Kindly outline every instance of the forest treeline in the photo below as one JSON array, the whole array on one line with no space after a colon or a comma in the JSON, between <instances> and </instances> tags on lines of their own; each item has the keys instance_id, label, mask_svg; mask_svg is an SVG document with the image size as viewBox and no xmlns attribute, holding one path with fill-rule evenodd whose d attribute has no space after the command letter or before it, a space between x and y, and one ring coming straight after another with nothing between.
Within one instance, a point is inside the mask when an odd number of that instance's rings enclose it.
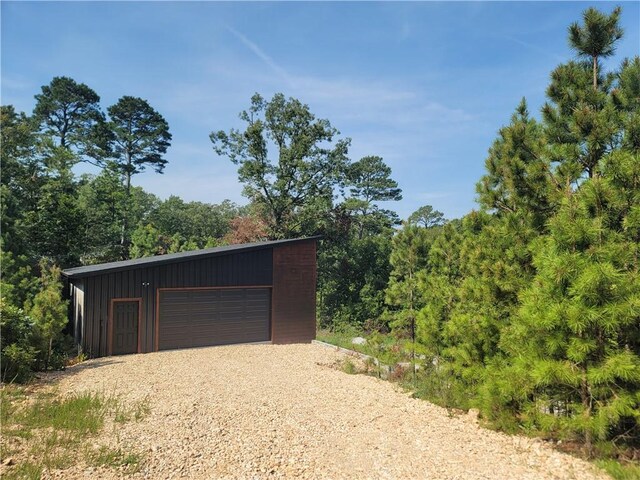
<instances>
[{"instance_id":1,"label":"forest treeline","mask_svg":"<svg viewBox=\"0 0 640 480\"><path fill-rule=\"evenodd\" d=\"M1 381L26 380L34 371L62 367L74 348L67 334L67 307L62 290L61 268L196 249L244 240L245 235L256 236L256 230L246 220L248 209L226 201L218 205L186 201L174 196L162 200L132 183L133 176L149 168L161 174L167 161L164 155L170 146L171 136L168 123L146 100L125 95L103 113L98 94L89 87L68 77L56 77L35 96L36 104L31 116L17 111L10 105L0 107L0 134L2 161L0 193L2 200L1 222L2 262L1 300L2 356ZM93 164L100 173L77 175L79 163Z\"/></svg>"},{"instance_id":2,"label":"forest treeline","mask_svg":"<svg viewBox=\"0 0 640 480\"><path fill-rule=\"evenodd\" d=\"M524 98L489 150L485 173L476 186L479 209L434 231L406 224L394 237L391 258L392 270L386 297L390 311L392 332L415 330L417 349L424 359L421 387L427 396L447 405L479 408L483 417L503 429L543 432L553 438L580 441L588 453L612 451L619 447L637 457L640 435L640 58L625 59L616 69L606 70L603 61L612 54L623 33L619 26L619 7L608 15L591 8L585 11L583 21L569 27L569 43L578 57L553 69L539 120L531 115Z\"/></svg>"},{"instance_id":3,"label":"forest treeline","mask_svg":"<svg viewBox=\"0 0 640 480\"><path fill-rule=\"evenodd\" d=\"M373 154L355 161L348 157L349 141L328 120L317 118L304 103L279 93L268 99L254 94L248 109L239 113L243 128L214 131L210 136L214 152L236 164L248 206L186 202L175 196L162 200L132 184L132 178L144 169L163 170L171 140L168 123L146 100L125 96L104 112L93 89L67 77L56 77L36 95L36 107L30 116L2 106L2 278L3 380L53 365L52 357L65 350L59 268L250 241L323 235L318 254L318 323L323 328L383 335L406 343L421 367L414 386L425 396L447 406L479 408L484 418L505 430L526 429L580 442L589 450L619 448L638 452L640 431L640 58L636 56L607 71L604 64L622 35L617 7L610 15L588 8L582 21L569 27L569 42L577 56L551 72L546 101L539 116L531 114L524 98L507 124L500 129L486 160L486 172L476 185L479 209L450 222L430 206L422 207L403 222L387 206L402 199L402 192L383 159ZM85 161L100 168L97 175L77 175L73 166Z\"/></svg>"}]
</instances>

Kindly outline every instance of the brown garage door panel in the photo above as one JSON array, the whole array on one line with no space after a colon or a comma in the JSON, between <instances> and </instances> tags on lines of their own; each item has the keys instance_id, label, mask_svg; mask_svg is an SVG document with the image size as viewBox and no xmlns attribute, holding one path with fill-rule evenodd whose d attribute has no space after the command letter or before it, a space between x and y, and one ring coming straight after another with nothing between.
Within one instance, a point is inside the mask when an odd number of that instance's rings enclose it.
<instances>
[{"instance_id":1,"label":"brown garage door panel","mask_svg":"<svg viewBox=\"0 0 640 480\"><path fill-rule=\"evenodd\" d=\"M250 289L188 290L176 290L160 291L159 337L159 350L249 342L270 341L269 321L270 317L270 289L266 288Z\"/></svg>"}]
</instances>

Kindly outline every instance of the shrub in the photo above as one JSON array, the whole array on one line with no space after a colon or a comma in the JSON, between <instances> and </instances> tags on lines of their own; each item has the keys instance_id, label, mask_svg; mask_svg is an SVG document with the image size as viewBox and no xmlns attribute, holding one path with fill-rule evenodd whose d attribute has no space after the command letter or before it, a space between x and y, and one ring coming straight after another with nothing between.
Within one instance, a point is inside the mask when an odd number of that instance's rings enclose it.
<instances>
[{"instance_id":1,"label":"shrub","mask_svg":"<svg viewBox=\"0 0 640 480\"><path fill-rule=\"evenodd\" d=\"M32 345L33 337L32 333L33 323L23 310L9 303L5 298L0 298L0 327L2 331L1 348L0 352L2 359L1 378L2 382L24 382L31 378L38 351Z\"/></svg>"},{"instance_id":2,"label":"shrub","mask_svg":"<svg viewBox=\"0 0 640 480\"><path fill-rule=\"evenodd\" d=\"M46 352L44 359L44 370L47 370L50 366L52 358L54 341L59 339L62 331L68 322L67 313L67 302L62 299L62 292L61 271L59 267L55 266L48 267L44 261L41 264L42 275L41 278L41 289L35 296L33 300L33 306L30 311L30 315L34 319L37 330L42 341L42 352ZM64 359L56 359L56 365L64 366Z\"/></svg>"},{"instance_id":3,"label":"shrub","mask_svg":"<svg viewBox=\"0 0 640 480\"><path fill-rule=\"evenodd\" d=\"M34 365L36 356L36 350L29 346L21 346L15 343L9 345L2 350L2 382L14 382L23 383L32 378Z\"/></svg>"}]
</instances>

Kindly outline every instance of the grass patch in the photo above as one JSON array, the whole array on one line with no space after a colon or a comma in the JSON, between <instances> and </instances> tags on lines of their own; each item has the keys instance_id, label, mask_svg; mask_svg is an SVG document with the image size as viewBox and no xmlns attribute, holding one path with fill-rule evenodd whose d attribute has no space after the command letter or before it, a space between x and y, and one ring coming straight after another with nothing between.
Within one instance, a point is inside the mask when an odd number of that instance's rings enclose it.
<instances>
[{"instance_id":1,"label":"grass patch","mask_svg":"<svg viewBox=\"0 0 640 480\"><path fill-rule=\"evenodd\" d=\"M15 411L19 402L24 399L26 395L24 388L18 387L5 387L0 390L0 422L5 426Z\"/></svg>"},{"instance_id":2,"label":"grass patch","mask_svg":"<svg viewBox=\"0 0 640 480\"><path fill-rule=\"evenodd\" d=\"M114 421L118 423L123 423L131 421L139 421L146 417L150 413L149 400L147 396L144 399L133 404L127 404L117 397L113 397L111 400L110 407L113 412Z\"/></svg>"},{"instance_id":3,"label":"grass patch","mask_svg":"<svg viewBox=\"0 0 640 480\"><path fill-rule=\"evenodd\" d=\"M42 476L43 469L41 465L30 462L24 462L4 472L2 476L3 480L40 480Z\"/></svg>"},{"instance_id":4,"label":"grass patch","mask_svg":"<svg viewBox=\"0 0 640 480\"><path fill-rule=\"evenodd\" d=\"M616 480L635 480L640 479L640 465L628 463L621 463L615 460L599 460L595 462L597 466L604 470Z\"/></svg>"},{"instance_id":5,"label":"grass patch","mask_svg":"<svg viewBox=\"0 0 640 480\"><path fill-rule=\"evenodd\" d=\"M324 329L317 332L316 336L317 340L344 348L364 353L363 348L362 350L363 345L358 345L352 344L352 339L359 336L364 337L364 333L352 328L347 329L333 330Z\"/></svg>"},{"instance_id":6,"label":"grass patch","mask_svg":"<svg viewBox=\"0 0 640 480\"><path fill-rule=\"evenodd\" d=\"M354 374L359 373L358 369L352 360L348 358L344 358L342 361L341 366L342 371L348 374Z\"/></svg>"},{"instance_id":7,"label":"grass patch","mask_svg":"<svg viewBox=\"0 0 640 480\"><path fill-rule=\"evenodd\" d=\"M79 436L84 436L97 433L103 426L106 413L106 401L100 395L92 393L83 393L59 399L53 399L40 397L36 402L21 411L16 418L17 423L30 430L52 428L56 430L71 432Z\"/></svg>"},{"instance_id":8,"label":"grass patch","mask_svg":"<svg viewBox=\"0 0 640 480\"><path fill-rule=\"evenodd\" d=\"M379 358L383 356L389 358L381 358L382 363L391 363L404 360L407 355L402 354L403 347L399 341L391 335L384 335L376 333L370 334L354 328L345 328L333 330L323 329L318 331L316 335L317 340L336 346ZM368 341L364 344L353 344L352 341L354 337L362 337Z\"/></svg>"},{"instance_id":9,"label":"grass patch","mask_svg":"<svg viewBox=\"0 0 640 480\"><path fill-rule=\"evenodd\" d=\"M116 396L106 397L100 394L88 392L59 397L53 392L42 391L29 393L24 389L5 385L0 391L0 401L3 439L0 454L2 460L12 457L14 465L4 467L2 478L39 479L46 470L62 470L82 462L107 466L126 467L124 471L132 473L138 470L141 459L137 454L125 452L121 449L109 450L102 447L97 451L83 447L87 439L96 435L102 431L108 419L119 423L143 419L150 411L148 399L130 404L124 402Z\"/></svg>"},{"instance_id":10,"label":"grass patch","mask_svg":"<svg viewBox=\"0 0 640 480\"><path fill-rule=\"evenodd\" d=\"M128 453L119 448L112 448L103 446L99 448L99 450L91 452L89 455L90 465L97 467L102 467L117 468L124 467L124 471L130 474L138 471L142 462L142 456L134 453Z\"/></svg>"}]
</instances>

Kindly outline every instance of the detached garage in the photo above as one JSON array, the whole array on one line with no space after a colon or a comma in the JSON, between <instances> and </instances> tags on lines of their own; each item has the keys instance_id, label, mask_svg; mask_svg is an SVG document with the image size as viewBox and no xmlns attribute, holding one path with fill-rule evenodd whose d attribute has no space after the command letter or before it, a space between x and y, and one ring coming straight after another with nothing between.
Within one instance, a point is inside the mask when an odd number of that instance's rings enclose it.
<instances>
[{"instance_id":1,"label":"detached garage","mask_svg":"<svg viewBox=\"0 0 640 480\"><path fill-rule=\"evenodd\" d=\"M237 245L74 268L63 271L68 283L72 308L71 321L76 343L91 357L251 342L294 343L310 342L315 337L316 237Z\"/></svg>"}]
</instances>

